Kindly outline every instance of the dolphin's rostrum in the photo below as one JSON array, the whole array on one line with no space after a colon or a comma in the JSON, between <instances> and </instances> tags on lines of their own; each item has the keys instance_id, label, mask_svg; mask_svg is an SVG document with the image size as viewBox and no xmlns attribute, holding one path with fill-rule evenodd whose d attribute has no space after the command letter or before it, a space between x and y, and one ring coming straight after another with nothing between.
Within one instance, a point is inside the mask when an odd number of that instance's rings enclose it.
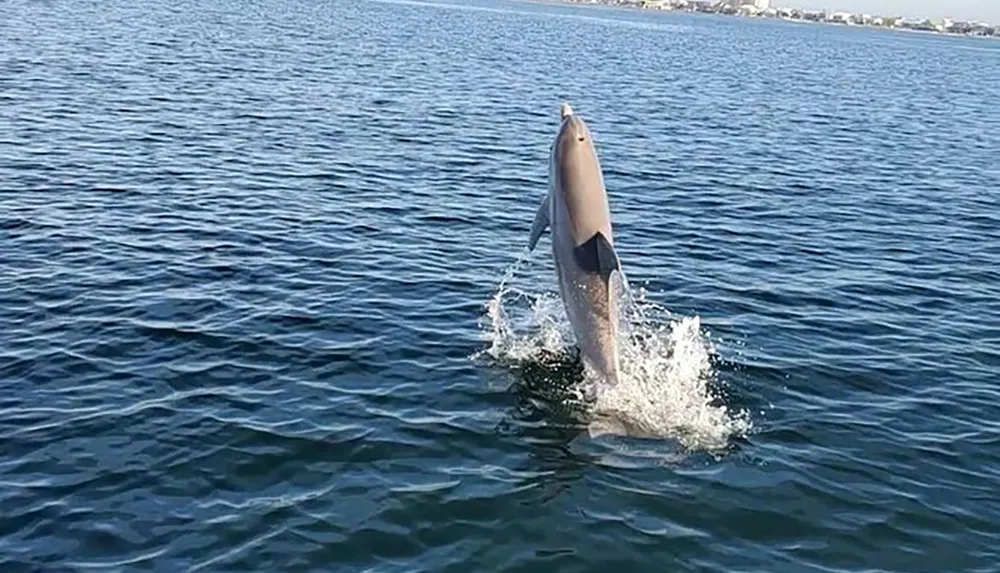
<instances>
[{"instance_id":1,"label":"dolphin's rostrum","mask_svg":"<svg viewBox=\"0 0 1000 573\"><path fill-rule=\"evenodd\" d=\"M567 102L561 108L562 123L551 149L548 193L536 213L528 243L529 250L533 250L546 227L552 230L552 249L561 296L585 364L608 384L617 384L619 369L618 340L618 303L611 279L614 272L621 273L620 262L614 248L610 214L602 172L590 131L585 122L575 114Z\"/></svg>"}]
</instances>

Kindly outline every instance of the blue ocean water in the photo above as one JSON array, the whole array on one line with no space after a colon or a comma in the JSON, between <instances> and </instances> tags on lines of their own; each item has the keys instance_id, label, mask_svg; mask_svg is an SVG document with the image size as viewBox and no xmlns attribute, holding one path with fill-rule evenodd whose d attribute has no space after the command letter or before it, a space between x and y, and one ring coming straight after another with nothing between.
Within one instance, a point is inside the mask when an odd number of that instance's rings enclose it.
<instances>
[{"instance_id":1,"label":"blue ocean water","mask_svg":"<svg viewBox=\"0 0 1000 573\"><path fill-rule=\"evenodd\" d=\"M1000 42L851 28L496 0L453 3L353 0L83 2L7 0L0 4L0 571L102 571L944 571L995 572L1000 565ZM639 308L627 357L633 379L607 400L644 430L633 435L589 436L585 409L571 398L576 378L545 239L530 257L523 252L532 216L546 189L548 151L564 100L590 123L602 159L620 256Z\"/></svg>"}]
</instances>

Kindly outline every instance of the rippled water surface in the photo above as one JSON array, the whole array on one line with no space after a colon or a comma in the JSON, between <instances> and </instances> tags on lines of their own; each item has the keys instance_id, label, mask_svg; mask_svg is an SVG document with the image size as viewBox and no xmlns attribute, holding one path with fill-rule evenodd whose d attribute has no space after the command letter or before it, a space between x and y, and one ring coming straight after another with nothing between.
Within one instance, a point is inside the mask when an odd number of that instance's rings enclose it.
<instances>
[{"instance_id":1,"label":"rippled water surface","mask_svg":"<svg viewBox=\"0 0 1000 573\"><path fill-rule=\"evenodd\" d=\"M729 18L485 0L464 4L369 1L80 2L0 1L0 571L136 571L998 571L1000 548L1000 42ZM562 101L571 101L596 136L632 300L625 333L627 382L590 403L577 397L580 374L556 290L547 236L530 256L523 253L533 213L546 191L548 153ZM627 431L595 435L587 426L602 406L628 418Z\"/></svg>"}]
</instances>

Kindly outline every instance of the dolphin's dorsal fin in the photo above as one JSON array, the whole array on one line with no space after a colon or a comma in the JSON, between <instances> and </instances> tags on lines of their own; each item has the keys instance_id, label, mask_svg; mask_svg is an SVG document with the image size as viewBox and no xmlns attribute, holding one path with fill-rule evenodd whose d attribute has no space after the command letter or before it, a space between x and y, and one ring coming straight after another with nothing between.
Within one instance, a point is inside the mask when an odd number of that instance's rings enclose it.
<instances>
[{"instance_id":1,"label":"dolphin's dorsal fin","mask_svg":"<svg viewBox=\"0 0 1000 573\"><path fill-rule=\"evenodd\" d=\"M606 279L610 277L611 272L620 270L620 261L613 246L601 232L597 232L586 242L574 249L574 258L582 270L599 274Z\"/></svg>"},{"instance_id":2,"label":"dolphin's dorsal fin","mask_svg":"<svg viewBox=\"0 0 1000 573\"><path fill-rule=\"evenodd\" d=\"M549 198L547 194L536 212L532 226L528 242L528 250L530 251L534 249L540 237L549 225Z\"/></svg>"},{"instance_id":3,"label":"dolphin's dorsal fin","mask_svg":"<svg viewBox=\"0 0 1000 573\"><path fill-rule=\"evenodd\" d=\"M561 106L560 112L562 120L574 114L573 109L568 102L564 102Z\"/></svg>"}]
</instances>

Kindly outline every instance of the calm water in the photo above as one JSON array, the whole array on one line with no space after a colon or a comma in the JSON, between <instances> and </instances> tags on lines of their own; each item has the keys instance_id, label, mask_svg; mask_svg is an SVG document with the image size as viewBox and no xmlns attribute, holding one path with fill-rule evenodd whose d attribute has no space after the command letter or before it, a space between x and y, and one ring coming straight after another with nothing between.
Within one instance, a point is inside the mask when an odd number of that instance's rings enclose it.
<instances>
[{"instance_id":1,"label":"calm water","mask_svg":"<svg viewBox=\"0 0 1000 573\"><path fill-rule=\"evenodd\" d=\"M795 24L485 0L463 5L367 1L78 2L6 0L0 4L0 566L5 571L738 571L999 571L1000 550L1000 42ZM588 436L587 409L571 397L579 379L567 349L546 236L530 259L521 256L533 213L545 192L548 150L564 99L588 120L599 142L622 261L645 318L636 319L628 363L635 377L611 400L645 428L644 436Z\"/></svg>"}]
</instances>

